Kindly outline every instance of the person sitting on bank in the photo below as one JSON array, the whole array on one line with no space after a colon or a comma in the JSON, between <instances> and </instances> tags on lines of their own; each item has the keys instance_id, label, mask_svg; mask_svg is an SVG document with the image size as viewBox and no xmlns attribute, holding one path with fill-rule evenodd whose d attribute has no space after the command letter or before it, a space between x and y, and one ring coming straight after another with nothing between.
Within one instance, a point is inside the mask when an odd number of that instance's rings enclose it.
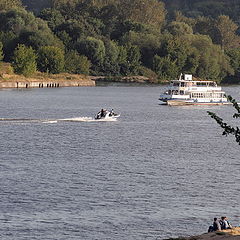
<instances>
[{"instance_id":1,"label":"person sitting on bank","mask_svg":"<svg viewBox=\"0 0 240 240\"><path fill-rule=\"evenodd\" d=\"M213 231L217 231L221 230L221 226L219 220L216 218L214 218L213 225Z\"/></svg>"},{"instance_id":2,"label":"person sitting on bank","mask_svg":"<svg viewBox=\"0 0 240 240\"><path fill-rule=\"evenodd\" d=\"M213 224L210 226L209 227L208 232L218 231L221 230L221 226L219 220L216 218L214 218Z\"/></svg>"},{"instance_id":3,"label":"person sitting on bank","mask_svg":"<svg viewBox=\"0 0 240 240\"><path fill-rule=\"evenodd\" d=\"M226 216L222 216L224 217L221 217L220 223L222 231L223 230L228 229L232 229L232 227L228 220L227 221L227 217Z\"/></svg>"}]
</instances>

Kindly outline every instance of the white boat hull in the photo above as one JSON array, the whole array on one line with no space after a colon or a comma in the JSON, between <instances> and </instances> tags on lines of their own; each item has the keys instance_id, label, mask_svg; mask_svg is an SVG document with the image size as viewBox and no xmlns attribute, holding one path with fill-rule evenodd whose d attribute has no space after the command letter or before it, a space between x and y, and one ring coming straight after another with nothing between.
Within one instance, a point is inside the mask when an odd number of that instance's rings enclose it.
<instances>
[{"instance_id":1,"label":"white boat hull","mask_svg":"<svg viewBox=\"0 0 240 240\"><path fill-rule=\"evenodd\" d=\"M192 101L176 100L169 100L165 102L167 103L165 104L172 106L177 106L192 105L228 105L232 103L227 102L196 102Z\"/></svg>"}]
</instances>

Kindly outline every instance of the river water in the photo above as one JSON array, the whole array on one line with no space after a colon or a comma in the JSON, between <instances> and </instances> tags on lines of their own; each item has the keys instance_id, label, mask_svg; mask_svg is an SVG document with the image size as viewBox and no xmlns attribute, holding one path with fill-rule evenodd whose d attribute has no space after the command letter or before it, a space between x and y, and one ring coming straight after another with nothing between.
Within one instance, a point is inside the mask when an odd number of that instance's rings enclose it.
<instances>
[{"instance_id":1,"label":"river water","mask_svg":"<svg viewBox=\"0 0 240 240\"><path fill-rule=\"evenodd\" d=\"M240 191L240 147L232 137L221 136L221 130L207 114L207 110L213 111L234 124L238 124L239 120L234 122L231 118L234 109L230 106L200 106L172 107L159 105L158 96L164 90L165 86L106 86L99 87L44 89L4 90L0 91L1 118L0 125L1 138L0 147L0 239L13 240L79 240L106 239L137 240L147 239L152 240L172 237L193 235L206 232L214 216L227 215L232 225L239 225L240 219L239 199ZM87 117L92 117L102 108L112 108L122 115L116 122L83 121ZM223 88L226 92L239 100L240 86ZM73 121L59 121L59 119L69 119Z\"/></svg>"}]
</instances>

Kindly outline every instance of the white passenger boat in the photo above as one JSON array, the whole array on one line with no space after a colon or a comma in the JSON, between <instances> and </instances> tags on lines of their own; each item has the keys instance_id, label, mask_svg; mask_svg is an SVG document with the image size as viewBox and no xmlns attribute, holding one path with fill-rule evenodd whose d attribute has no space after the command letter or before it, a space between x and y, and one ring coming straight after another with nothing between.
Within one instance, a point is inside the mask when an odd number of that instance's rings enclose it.
<instances>
[{"instance_id":1,"label":"white passenger boat","mask_svg":"<svg viewBox=\"0 0 240 240\"><path fill-rule=\"evenodd\" d=\"M188 74L181 74L178 80L172 80L167 90L164 94L161 94L159 100L169 105L218 105L229 104L224 91L222 91L221 87L217 85L216 81L198 80L193 80L192 75Z\"/></svg>"}]
</instances>

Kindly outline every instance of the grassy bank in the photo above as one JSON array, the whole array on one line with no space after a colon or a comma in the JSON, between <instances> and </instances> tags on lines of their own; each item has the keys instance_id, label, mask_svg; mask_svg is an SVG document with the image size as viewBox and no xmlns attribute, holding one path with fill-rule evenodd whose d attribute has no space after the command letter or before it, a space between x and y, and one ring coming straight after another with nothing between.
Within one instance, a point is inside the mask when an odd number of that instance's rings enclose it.
<instances>
[{"instance_id":1,"label":"grassy bank","mask_svg":"<svg viewBox=\"0 0 240 240\"><path fill-rule=\"evenodd\" d=\"M79 86L95 86L95 81L93 80L88 76L80 74L70 74L66 73L56 74L49 74L45 73L37 72L33 75L30 77L26 77L22 75L15 74L10 64L8 63L1 63L0 70L0 88L4 88L33 87L56 87Z\"/></svg>"}]
</instances>

